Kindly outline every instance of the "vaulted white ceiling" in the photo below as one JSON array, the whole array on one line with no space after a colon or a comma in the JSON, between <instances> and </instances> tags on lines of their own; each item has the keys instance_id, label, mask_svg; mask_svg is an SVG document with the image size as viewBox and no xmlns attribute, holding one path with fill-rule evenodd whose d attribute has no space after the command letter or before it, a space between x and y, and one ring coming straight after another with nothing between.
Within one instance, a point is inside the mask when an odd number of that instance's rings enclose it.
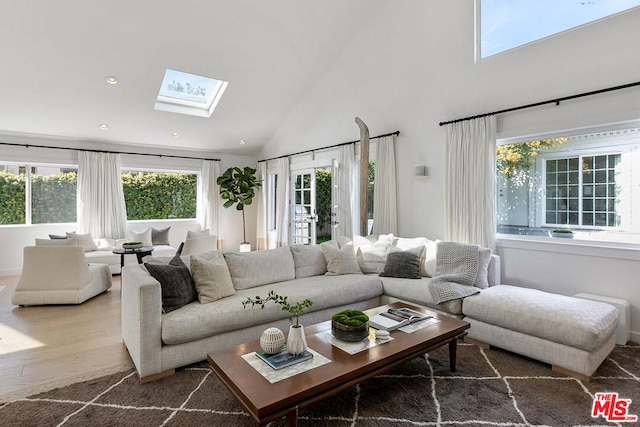
<instances>
[{"instance_id":1,"label":"vaulted white ceiling","mask_svg":"<svg viewBox=\"0 0 640 427\"><path fill-rule=\"evenodd\" d=\"M109 142L243 154L256 153L269 139L337 56L344 45L359 29L363 19L377 2L366 0L183 0L179 1L157 0L142 1L118 0L98 1L76 0L22 0L3 3L0 17L0 132L45 135L84 141L88 144ZM231 82L211 118L194 117L154 110L154 104L166 67ZM111 86L104 81L107 75L117 76L119 83ZM106 132L97 127L104 123L111 128ZM248 142L240 147L239 140Z\"/></svg>"}]
</instances>

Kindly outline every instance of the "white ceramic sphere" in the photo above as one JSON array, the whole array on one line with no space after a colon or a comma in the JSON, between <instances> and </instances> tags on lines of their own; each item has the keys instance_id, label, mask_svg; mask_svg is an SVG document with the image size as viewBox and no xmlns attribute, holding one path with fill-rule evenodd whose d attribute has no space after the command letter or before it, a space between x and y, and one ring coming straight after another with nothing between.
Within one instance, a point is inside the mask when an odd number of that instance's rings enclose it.
<instances>
[{"instance_id":1,"label":"white ceramic sphere","mask_svg":"<svg viewBox=\"0 0 640 427\"><path fill-rule=\"evenodd\" d=\"M260 340L260 346L263 351L268 354L275 354L281 351L285 344L285 336L283 332L277 328L273 327L265 330L262 334Z\"/></svg>"}]
</instances>

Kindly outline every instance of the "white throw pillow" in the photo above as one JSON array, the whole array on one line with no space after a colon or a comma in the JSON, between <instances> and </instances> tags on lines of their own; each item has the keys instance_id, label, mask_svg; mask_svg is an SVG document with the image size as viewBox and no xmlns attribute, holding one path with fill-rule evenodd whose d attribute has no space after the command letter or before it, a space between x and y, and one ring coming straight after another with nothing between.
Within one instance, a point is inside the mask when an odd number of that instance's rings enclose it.
<instances>
[{"instance_id":1,"label":"white throw pillow","mask_svg":"<svg viewBox=\"0 0 640 427\"><path fill-rule=\"evenodd\" d=\"M480 248L478 256L478 269L476 279L473 286L483 289L489 288L488 277L488 268L490 261L491 257L491 253L490 249L486 248Z\"/></svg>"},{"instance_id":2,"label":"white throw pillow","mask_svg":"<svg viewBox=\"0 0 640 427\"><path fill-rule=\"evenodd\" d=\"M91 234L91 233L80 234L78 233L71 233L67 232L66 234L68 238L76 239L78 245L82 247L85 252L94 251L98 249L98 248Z\"/></svg>"},{"instance_id":3,"label":"white throw pillow","mask_svg":"<svg viewBox=\"0 0 640 427\"><path fill-rule=\"evenodd\" d=\"M421 267L421 275L423 274L428 277L432 277L435 275L437 259L437 248L438 244L442 240L428 240L426 245L424 259L425 257L424 267L424 271Z\"/></svg>"},{"instance_id":4,"label":"white throw pillow","mask_svg":"<svg viewBox=\"0 0 640 427\"><path fill-rule=\"evenodd\" d=\"M136 232L130 229L130 235L131 241L137 241L141 242L143 246L148 247L153 246L152 239L152 231L150 227L141 232Z\"/></svg>"},{"instance_id":5,"label":"white throw pillow","mask_svg":"<svg viewBox=\"0 0 640 427\"><path fill-rule=\"evenodd\" d=\"M370 236L364 237L355 235L353 239L354 250L356 251L356 258L361 271L364 273L382 273L387 260L387 255L393 247L392 243L394 239L392 234L381 235L374 239Z\"/></svg>"},{"instance_id":6,"label":"white throw pillow","mask_svg":"<svg viewBox=\"0 0 640 427\"><path fill-rule=\"evenodd\" d=\"M198 255L191 256L191 272L198 295L199 302L203 304L215 301L225 297L233 295L235 291L227 264L223 254L218 252L213 258L208 259Z\"/></svg>"},{"instance_id":7,"label":"white throw pillow","mask_svg":"<svg viewBox=\"0 0 640 427\"><path fill-rule=\"evenodd\" d=\"M360 274L362 274L355 256L352 245L347 245L341 248L337 247L336 243L332 241L323 243L320 245L327 263L327 270L326 275Z\"/></svg>"},{"instance_id":8,"label":"white throw pillow","mask_svg":"<svg viewBox=\"0 0 640 427\"><path fill-rule=\"evenodd\" d=\"M394 246L404 251L414 248L424 246L427 244L428 239L425 237L418 237L414 238L394 238Z\"/></svg>"}]
</instances>

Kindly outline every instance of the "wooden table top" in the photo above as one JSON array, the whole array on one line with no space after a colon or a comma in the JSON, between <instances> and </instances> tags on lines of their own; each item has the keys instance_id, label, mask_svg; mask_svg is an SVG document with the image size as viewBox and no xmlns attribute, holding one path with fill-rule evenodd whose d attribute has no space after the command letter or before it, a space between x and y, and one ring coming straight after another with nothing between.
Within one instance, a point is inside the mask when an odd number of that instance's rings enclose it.
<instances>
[{"instance_id":1,"label":"wooden table top","mask_svg":"<svg viewBox=\"0 0 640 427\"><path fill-rule=\"evenodd\" d=\"M390 332L394 340L351 355L314 335L331 329L331 320L305 327L305 331L308 347L328 358L331 362L272 384L244 360L241 356L259 349L259 340L234 346L208 354L208 359L212 369L241 402L258 423L262 424L285 416L288 410L293 407L304 407L377 375L399 364L446 344L469 328L469 324L462 320L403 303L394 303L365 311L370 317L389 308L407 307L430 315L441 321L409 334L398 330Z\"/></svg>"}]
</instances>

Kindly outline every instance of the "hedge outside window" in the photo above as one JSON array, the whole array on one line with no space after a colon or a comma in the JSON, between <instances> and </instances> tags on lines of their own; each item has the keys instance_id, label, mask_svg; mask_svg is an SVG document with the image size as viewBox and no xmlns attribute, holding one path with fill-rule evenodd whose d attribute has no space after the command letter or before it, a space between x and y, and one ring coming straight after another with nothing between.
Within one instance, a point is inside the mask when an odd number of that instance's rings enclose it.
<instances>
[{"instance_id":1,"label":"hedge outside window","mask_svg":"<svg viewBox=\"0 0 640 427\"><path fill-rule=\"evenodd\" d=\"M76 189L77 173L75 168L51 166L0 165L0 224L30 224L53 223L71 223L76 222ZM31 195L29 204L27 204L27 194Z\"/></svg>"},{"instance_id":2,"label":"hedge outside window","mask_svg":"<svg viewBox=\"0 0 640 427\"><path fill-rule=\"evenodd\" d=\"M197 187L198 175L194 173L171 173L143 171L127 171L122 174L123 188L128 220L175 219L191 219L196 217L197 197Z\"/></svg>"}]
</instances>

